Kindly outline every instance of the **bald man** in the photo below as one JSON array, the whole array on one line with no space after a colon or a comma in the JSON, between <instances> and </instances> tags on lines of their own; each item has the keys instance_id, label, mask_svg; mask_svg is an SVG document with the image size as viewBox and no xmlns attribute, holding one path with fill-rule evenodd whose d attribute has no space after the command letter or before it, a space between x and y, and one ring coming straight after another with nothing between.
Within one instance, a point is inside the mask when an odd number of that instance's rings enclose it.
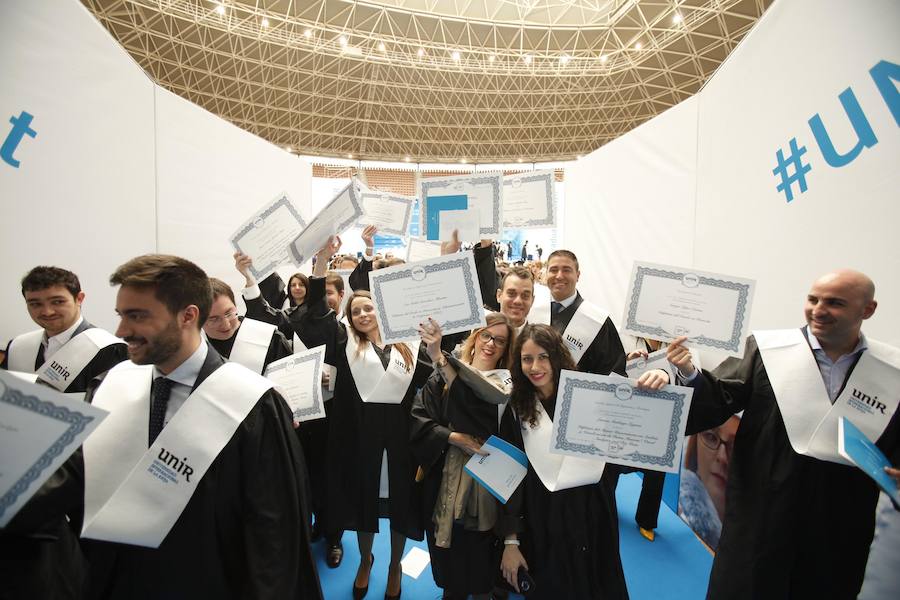
<instances>
[{"instance_id":1,"label":"bald man","mask_svg":"<svg viewBox=\"0 0 900 600\"><path fill-rule=\"evenodd\" d=\"M730 358L713 371L696 372L681 338L670 346L667 353L683 379L695 388L688 424L688 434L718 426L736 412L745 411L732 449L722 445L718 451L731 454L723 532L713 566L707 598L714 599L856 598L861 585L872 537L879 489L868 476L838 455L838 421L842 416L851 421L881 448L895 467L900 459L900 427L896 411L900 397L900 350L863 336L861 324L876 311L874 283L863 273L841 269L815 280L805 300L805 328L753 332L742 359Z\"/></svg>"}]
</instances>

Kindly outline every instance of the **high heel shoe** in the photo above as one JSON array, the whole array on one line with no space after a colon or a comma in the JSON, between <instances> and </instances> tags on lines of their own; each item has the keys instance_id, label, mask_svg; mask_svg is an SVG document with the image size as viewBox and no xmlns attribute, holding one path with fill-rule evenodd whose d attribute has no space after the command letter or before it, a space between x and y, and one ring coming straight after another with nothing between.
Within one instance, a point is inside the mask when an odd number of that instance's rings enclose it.
<instances>
[{"instance_id":1,"label":"high heel shoe","mask_svg":"<svg viewBox=\"0 0 900 600\"><path fill-rule=\"evenodd\" d=\"M366 596L369 587L368 584L364 587L356 587L355 583L354 581L353 590L353 600L361 600ZM368 569L369 573L369 576L371 576L371 571L374 564L374 554L370 554L370 564Z\"/></svg>"},{"instance_id":2,"label":"high heel shoe","mask_svg":"<svg viewBox=\"0 0 900 600\"><path fill-rule=\"evenodd\" d=\"M402 592L402 587L398 587L398 591L396 595L389 595L386 590L384 600L400 600ZM402 585L402 568L398 563L397 569L400 571L399 576ZM389 566L388 581L388 585L390 582L390 568Z\"/></svg>"}]
</instances>

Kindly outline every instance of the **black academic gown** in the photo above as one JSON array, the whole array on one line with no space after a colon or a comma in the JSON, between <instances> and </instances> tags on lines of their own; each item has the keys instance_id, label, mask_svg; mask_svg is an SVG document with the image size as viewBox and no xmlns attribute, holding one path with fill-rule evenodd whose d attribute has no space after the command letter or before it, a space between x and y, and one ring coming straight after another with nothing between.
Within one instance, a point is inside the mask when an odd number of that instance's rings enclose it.
<instances>
[{"instance_id":1,"label":"black academic gown","mask_svg":"<svg viewBox=\"0 0 900 600\"><path fill-rule=\"evenodd\" d=\"M17 534L0 530L0 596L3 600L10 599L56 598L65 599L82 598L87 568L78 540L80 524L70 523L63 514L49 520L33 533ZM82 393L97 385L99 377L115 365L127 359L127 346L122 343L112 345L100 350L71 383L68 389L69 393ZM42 348L35 356L35 371L45 363ZM75 331L72 337L94 326L84 320ZM0 366L3 370L7 369L9 345L6 357Z\"/></svg>"},{"instance_id":2,"label":"black academic gown","mask_svg":"<svg viewBox=\"0 0 900 600\"><path fill-rule=\"evenodd\" d=\"M271 389L262 396L207 471L178 520L158 549L85 539L81 540L90 565L89 598L167 600L207 598L225 599L230 598L315 599L323 597L309 543L308 489L302 451L292 431L291 415L285 401ZM32 527L48 514L62 509L78 513L79 523L83 509L84 485L84 464L80 450L53 477L16 518L20 527ZM194 387L199 384L225 361L211 348Z\"/></svg>"},{"instance_id":3,"label":"black academic gown","mask_svg":"<svg viewBox=\"0 0 900 600\"><path fill-rule=\"evenodd\" d=\"M862 583L869 549L873 536L878 486L859 469L798 454L793 449L754 337L750 336L742 359L729 358L712 372L705 371L692 383L695 388L687 426L687 435L722 425L734 412L744 411L731 454L723 529L712 570L707 597L711 599L791 599L800 598L855 599ZM894 465L900 463L900 423L896 412L876 444Z\"/></svg>"},{"instance_id":4,"label":"black academic gown","mask_svg":"<svg viewBox=\"0 0 900 600\"><path fill-rule=\"evenodd\" d=\"M306 299L303 304L284 309L272 307L263 295L253 299L244 299L247 310L245 315L249 318L276 325L280 331L288 340L292 340L295 333L308 349L323 344L324 340L319 337L315 331L311 331L303 325L308 322L309 301L311 297L325 294L325 278L320 278L311 279Z\"/></svg>"},{"instance_id":5,"label":"black academic gown","mask_svg":"<svg viewBox=\"0 0 900 600\"><path fill-rule=\"evenodd\" d=\"M534 591L528 596L529 600L557 600L566 599L591 600L628 599L628 594L619 552L617 512L608 490L603 482L552 492L548 491L530 463L525 479L504 507L505 518L501 520L503 536L516 532L521 542L521 551L529 566L529 571L535 582ZM521 423L504 421L501 427L501 437L524 450ZM555 400L543 406L550 417L554 416Z\"/></svg>"},{"instance_id":6,"label":"black academic gown","mask_svg":"<svg viewBox=\"0 0 900 600\"><path fill-rule=\"evenodd\" d=\"M466 433L483 440L499 433L497 406L485 402L473 394L468 386L458 376L448 390L440 373L434 373L415 397L411 413L410 446L417 463L426 474L422 480L421 509L422 527L425 531L431 557L433 578L438 586L457 595L490 592L496 580L499 568L501 546L495 532L468 531L454 524L450 548L437 547L435 543L433 516L443 476L444 461L451 431ZM509 420L508 428L512 426L511 410L506 410L502 419Z\"/></svg>"},{"instance_id":7,"label":"black academic gown","mask_svg":"<svg viewBox=\"0 0 900 600\"><path fill-rule=\"evenodd\" d=\"M277 328L273 333L263 365L263 372L273 362L286 357L293 353L287 339ZM225 359L229 359L232 350L240 329L239 327L230 338L223 340L215 339L207 335L207 340L212 347ZM238 317L242 322L244 317Z\"/></svg>"},{"instance_id":8,"label":"black academic gown","mask_svg":"<svg viewBox=\"0 0 900 600\"><path fill-rule=\"evenodd\" d=\"M412 380L399 404L364 403L356 387L346 355L347 332L344 324L337 321L332 310L327 321L326 362L335 365L337 370L334 397L331 401L326 466L328 474L328 509L326 531L350 530L374 533L378 531L380 476L383 452L387 450L390 497L388 508L391 529L410 538L421 540L423 535L416 509L420 505L416 498L417 488L414 484L416 466L409 448L410 411L414 395L434 369L422 350L412 349L420 353ZM310 306L322 306L314 295L309 301Z\"/></svg>"}]
</instances>

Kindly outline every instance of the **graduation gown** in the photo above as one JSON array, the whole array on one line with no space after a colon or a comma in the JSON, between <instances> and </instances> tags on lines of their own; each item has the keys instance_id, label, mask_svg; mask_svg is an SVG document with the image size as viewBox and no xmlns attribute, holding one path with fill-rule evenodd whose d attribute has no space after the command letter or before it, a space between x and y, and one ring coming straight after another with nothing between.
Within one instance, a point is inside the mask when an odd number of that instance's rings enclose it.
<instances>
[{"instance_id":1,"label":"graduation gown","mask_svg":"<svg viewBox=\"0 0 900 600\"><path fill-rule=\"evenodd\" d=\"M207 471L179 518L158 549L86 539L81 540L90 565L89 598L117 599L276 598L316 599L323 597L310 547L306 473L302 451L292 431L291 414L284 400L270 389L259 400ZM84 463L79 450L16 518L26 527L43 518L47 511L60 510L83 511L84 485ZM225 362L215 351L210 350L198 377L195 387Z\"/></svg>"},{"instance_id":2,"label":"graduation gown","mask_svg":"<svg viewBox=\"0 0 900 600\"><path fill-rule=\"evenodd\" d=\"M281 309L270 305L263 294L253 299L244 299L247 309L246 313L247 317L278 326L279 330L288 340L292 340L295 333L308 349L323 344L324 340L317 334L317 330L308 328L308 315L311 297L325 294L325 278L311 278L306 300L303 304Z\"/></svg>"},{"instance_id":3,"label":"graduation gown","mask_svg":"<svg viewBox=\"0 0 900 600\"><path fill-rule=\"evenodd\" d=\"M454 524L450 548L438 547L435 543L433 516L443 476L444 460L449 444L448 440L451 432L456 431L469 434L484 440L494 434L499 434L498 407L479 399L458 376L447 390L443 379L437 371L428 380L414 400L411 413L410 446L417 462L426 474L421 484L421 525L426 533L432 565L432 572L435 582L439 587L457 594L490 592L498 576L501 551L501 547L495 531L468 531ZM502 418L509 421L508 427L513 427L511 411L506 410Z\"/></svg>"},{"instance_id":4,"label":"graduation gown","mask_svg":"<svg viewBox=\"0 0 900 600\"><path fill-rule=\"evenodd\" d=\"M293 354L286 338L280 330L275 330L272 337L264 362L264 370L270 363ZM209 336L206 338L210 346L214 348L218 354L227 360L229 358L240 329L239 327L230 338L223 340L215 339ZM242 322L245 317L238 317Z\"/></svg>"},{"instance_id":5,"label":"graduation gown","mask_svg":"<svg viewBox=\"0 0 900 600\"><path fill-rule=\"evenodd\" d=\"M82 598L87 568L78 540L80 524L70 524L65 515L59 514L30 533L16 533L9 531L0 531L0 598L32 599L37 598L73 599ZM69 385L68 392L81 393L97 385L97 378L119 363L127 359L127 346L122 343L108 346L100 350ZM34 372L45 364L42 348L35 356ZM84 319L73 333L73 337L94 326ZM7 369L9 345L0 368Z\"/></svg>"},{"instance_id":6,"label":"graduation gown","mask_svg":"<svg viewBox=\"0 0 900 600\"><path fill-rule=\"evenodd\" d=\"M730 461L726 508L722 532L711 575L707 598L717 599L855 598L860 588L873 535L878 488L860 469L798 454L793 449L754 337L750 336L742 359L729 358L712 372L704 371L691 383L695 388L687 426L688 435L718 426L735 413L744 410ZM895 466L900 460L900 426L896 412L877 444Z\"/></svg>"},{"instance_id":7,"label":"graduation gown","mask_svg":"<svg viewBox=\"0 0 900 600\"><path fill-rule=\"evenodd\" d=\"M346 326L335 319L333 311L326 314L326 362L335 365L337 370L334 397L331 401L326 465L328 476L326 531L351 530L378 533L380 479L383 451L387 452L388 473L390 493L389 516L391 529L416 540L422 540L420 521L414 510L420 505L414 498L418 488L414 485L416 466L409 448L410 411L414 395L432 372L433 367L421 350L412 379L399 404L364 403L354 381L346 354L347 336ZM309 301L310 306L322 306L314 295ZM310 282L317 282L324 279L314 278Z\"/></svg>"},{"instance_id":8,"label":"graduation gown","mask_svg":"<svg viewBox=\"0 0 900 600\"><path fill-rule=\"evenodd\" d=\"M535 590L528 596L529 600L551 600L570 599L589 600L628 599L628 594L619 552L618 523L615 504L611 502L609 492L603 482L549 492L529 461L528 473L522 483L504 507L505 517L501 520L503 536L518 532L522 553L529 566L529 571L535 582ZM520 421L502 422L500 436L525 450ZM544 406L549 416L554 417L555 401Z\"/></svg>"}]
</instances>

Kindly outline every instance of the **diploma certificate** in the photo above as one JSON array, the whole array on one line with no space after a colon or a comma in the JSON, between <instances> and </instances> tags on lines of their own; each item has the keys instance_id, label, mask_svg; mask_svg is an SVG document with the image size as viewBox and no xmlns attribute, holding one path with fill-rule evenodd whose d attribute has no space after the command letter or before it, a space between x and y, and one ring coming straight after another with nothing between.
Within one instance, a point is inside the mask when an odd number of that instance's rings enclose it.
<instances>
[{"instance_id":1,"label":"diploma certificate","mask_svg":"<svg viewBox=\"0 0 900 600\"><path fill-rule=\"evenodd\" d=\"M403 237L407 236L412 209L415 198L382 192L372 191L364 191L361 195L361 202L363 213L359 223L377 227L379 234Z\"/></svg>"},{"instance_id":2,"label":"diploma certificate","mask_svg":"<svg viewBox=\"0 0 900 600\"><path fill-rule=\"evenodd\" d=\"M282 194L262 207L231 236L231 244L234 249L251 257L253 261L251 272L257 280L262 280L280 266L290 261L288 249L292 241L307 225L286 194Z\"/></svg>"},{"instance_id":3,"label":"diploma certificate","mask_svg":"<svg viewBox=\"0 0 900 600\"><path fill-rule=\"evenodd\" d=\"M313 219L310 223L289 245L289 255L294 264L299 267L306 263L325 243L330 236L340 234L354 226L363 213L359 198L359 191L361 187L354 179L326 205Z\"/></svg>"},{"instance_id":4,"label":"diploma certificate","mask_svg":"<svg viewBox=\"0 0 900 600\"><path fill-rule=\"evenodd\" d=\"M271 362L264 376L274 383L276 389L286 400L293 414L294 419L302 422L326 417L321 385L325 351L325 346L319 346L312 349L296 353L277 361Z\"/></svg>"},{"instance_id":5,"label":"diploma certificate","mask_svg":"<svg viewBox=\"0 0 900 600\"><path fill-rule=\"evenodd\" d=\"M664 348L648 354L647 358L639 357L626 362L626 373L628 378L633 379L637 379L646 372L652 370L659 369L668 373L670 382L674 381L674 369L668 362L666 356L666 349Z\"/></svg>"},{"instance_id":6,"label":"diploma certificate","mask_svg":"<svg viewBox=\"0 0 900 600\"><path fill-rule=\"evenodd\" d=\"M528 461L525 452L493 434L483 445L481 449L490 453L486 456L474 454L464 468L467 473L503 504L505 504L524 478L527 472Z\"/></svg>"},{"instance_id":7,"label":"diploma certificate","mask_svg":"<svg viewBox=\"0 0 900 600\"><path fill-rule=\"evenodd\" d=\"M555 227L556 221L555 172L550 170L504 176L503 201L503 219L505 228L514 228L523 229L532 228Z\"/></svg>"},{"instance_id":8,"label":"diploma certificate","mask_svg":"<svg viewBox=\"0 0 900 600\"><path fill-rule=\"evenodd\" d=\"M475 242L481 239L480 234L480 212L474 209L466 209L464 210L452 210L442 211L440 215L439 232L439 239L442 241L452 241L453 231L456 229L459 241Z\"/></svg>"},{"instance_id":9,"label":"diploma certificate","mask_svg":"<svg viewBox=\"0 0 900 600\"><path fill-rule=\"evenodd\" d=\"M428 205L429 197L456 196L467 196L467 206L453 208L466 208L479 210L480 216L480 239L500 236L502 227L502 209L503 177L502 173L477 173L479 174L445 177L427 178L420 180L420 197L422 201L422 231L429 231L425 220L429 214Z\"/></svg>"},{"instance_id":10,"label":"diploma certificate","mask_svg":"<svg viewBox=\"0 0 900 600\"><path fill-rule=\"evenodd\" d=\"M429 259L436 258L441 256L441 243L438 241L431 241L414 238L410 238L407 247L407 262L416 262Z\"/></svg>"},{"instance_id":11,"label":"diploma certificate","mask_svg":"<svg viewBox=\"0 0 900 600\"><path fill-rule=\"evenodd\" d=\"M375 270L369 274L371 295L377 311L378 324L384 344L419 339L418 325L430 317L439 323L445 335L484 326L486 322L481 302L481 294L472 252L444 256L436 259Z\"/></svg>"},{"instance_id":12,"label":"diploma certificate","mask_svg":"<svg viewBox=\"0 0 900 600\"><path fill-rule=\"evenodd\" d=\"M688 413L693 392L692 388L668 385L657 391L636 389L634 380L626 380L618 376L603 376L564 370L561 374L553 427L551 453L597 459L617 464L670 472L678 472Z\"/></svg>"},{"instance_id":13,"label":"diploma certificate","mask_svg":"<svg viewBox=\"0 0 900 600\"><path fill-rule=\"evenodd\" d=\"M77 449L108 413L101 409L71 398L46 386L30 383L6 371L0 371L0 527L5 526L30 498L69 456Z\"/></svg>"},{"instance_id":14,"label":"diploma certificate","mask_svg":"<svg viewBox=\"0 0 900 600\"><path fill-rule=\"evenodd\" d=\"M637 336L668 341L680 336L688 336L692 346L704 346L724 351L735 356L742 356L748 326L755 281L712 273L640 262L635 262L626 298L622 332Z\"/></svg>"}]
</instances>

